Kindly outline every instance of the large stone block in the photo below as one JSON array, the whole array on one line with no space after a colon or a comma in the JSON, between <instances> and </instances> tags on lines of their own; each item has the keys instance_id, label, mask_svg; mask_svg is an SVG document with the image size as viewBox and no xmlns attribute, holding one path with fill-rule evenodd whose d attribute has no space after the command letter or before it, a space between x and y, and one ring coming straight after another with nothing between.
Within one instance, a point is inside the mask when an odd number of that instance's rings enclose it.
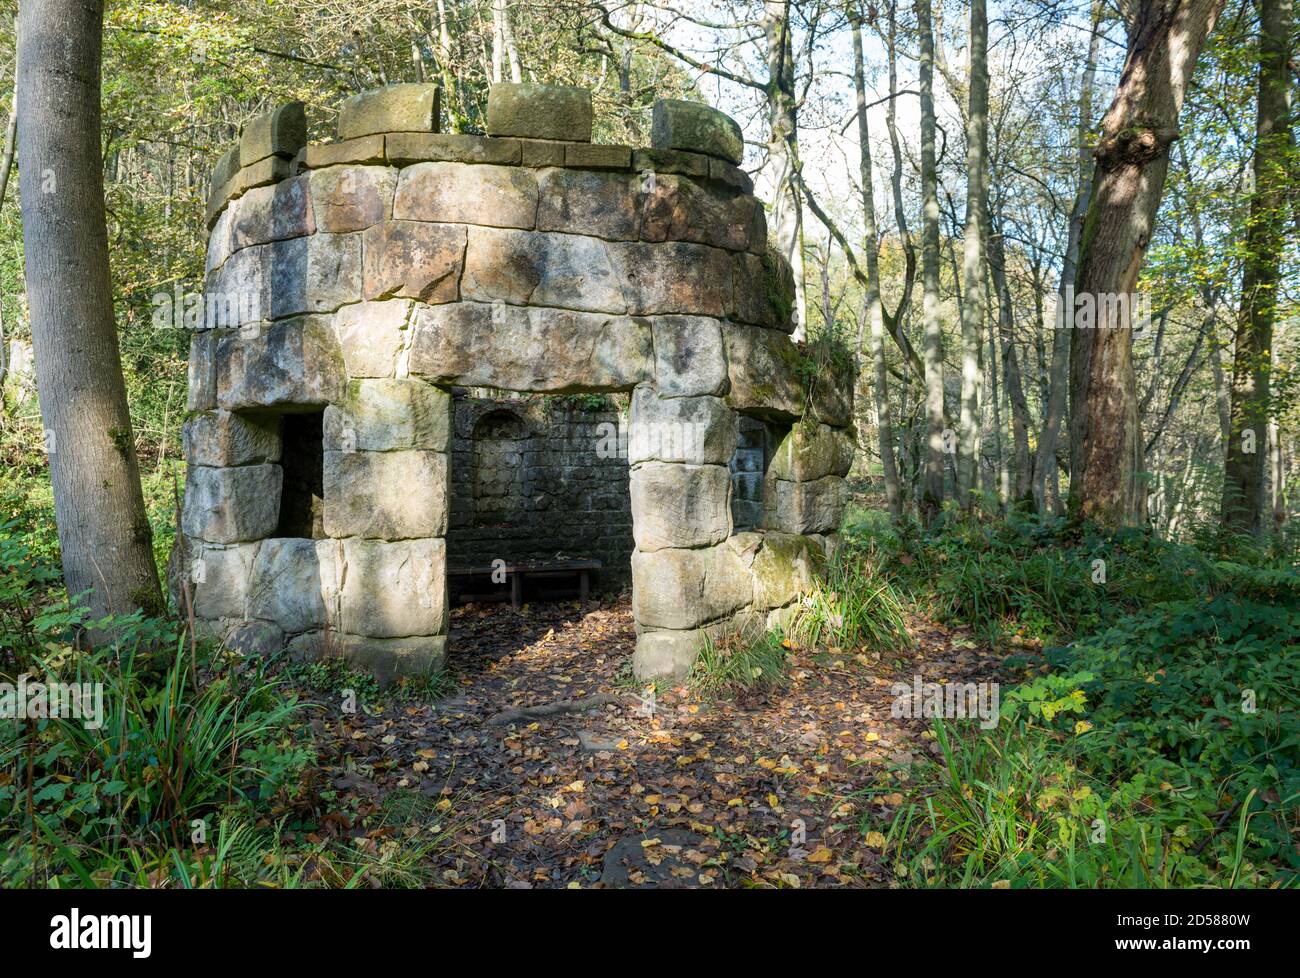
<instances>
[{"instance_id":1,"label":"large stone block","mask_svg":"<svg viewBox=\"0 0 1300 978\"><path fill-rule=\"evenodd\" d=\"M306 177L296 177L277 184L253 189L232 204L226 213L230 215L229 233L232 250L315 233L315 224ZM222 225L219 219L213 235Z\"/></svg>"},{"instance_id":2,"label":"large stone block","mask_svg":"<svg viewBox=\"0 0 1300 978\"><path fill-rule=\"evenodd\" d=\"M341 105L338 116L337 133L341 141L378 133L399 132L436 132L439 128L440 104L440 89L435 85L416 83L401 83L363 92L348 99Z\"/></svg>"},{"instance_id":3,"label":"large stone block","mask_svg":"<svg viewBox=\"0 0 1300 978\"><path fill-rule=\"evenodd\" d=\"M512 390L548 392L630 389L649 378L652 351L650 329L626 317L463 301L457 304L417 307L409 362L411 374L439 383L456 383Z\"/></svg>"},{"instance_id":4,"label":"large stone block","mask_svg":"<svg viewBox=\"0 0 1300 978\"><path fill-rule=\"evenodd\" d=\"M695 629L684 631L643 631L637 637L632 663L635 676L640 679L685 678L704 644L705 636L703 631Z\"/></svg>"},{"instance_id":5,"label":"large stone block","mask_svg":"<svg viewBox=\"0 0 1300 978\"><path fill-rule=\"evenodd\" d=\"M383 687L403 678L416 678L428 676L441 670L445 664L447 641L446 635L378 639L347 635L337 636L337 644L347 663L371 674Z\"/></svg>"},{"instance_id":6,"label":"large stone block","mask_svg":"<svg viewBox=\"0 0 1300 978\"><path fill-rule=\"evenodd\" d=\"M544 170L538 177L539 204L537 214L537 230L589 235L614 240L636 240L640 232L640 216L638 210L639 178L624 174L565 169Z\"/></svg>"},{"instance_id":7,"label":"large stone block","mask_svg":"<svg viewBox=\"0 0 1300 978\"><path fill-rule=\"evenodd\" d=\"M791 482L812 482L829 475L845 476L851 467L856 448L852 435L849 431L805 420L792 426L775 450L767 471L768 477Z\"/></svg>"},{"instance_id":8,"label":"large stone block","mask_svg":"<svg viewBox=\"0 0 1300 978\"><path fill-rule=\"evenodd\" d=\"M337 166L314 171L309 175L313 208L318 229L324 232L339 233L359 231L386 220L391 216L398 171L389 167L369 166Z\"/></svg>"},{"instance_id":9,"label":"large stone block","mask_svg":"<svg viewBox=\"0 0 1300 978\"><path fill-rule=\"evenodd\" d=\"M227 411L211 411L191 416L184 424L182 431L188 465L196 466L227 467L258 463L273 463L279 461L281 448L278 419L268 416L235 414Z\"/></svg>"},{"instance_id":10,"label":"large stone block","mask_svg":"<svg viewBox=\"0 0 1300 978\"><path fill-rule=\"evenodd\" d=\"M802 416L805 400L801 374L802 357L794 344L783 332L725 322L723 332L730 384L727 404L738 410L771 417L792 418Z\"/></svg>"},{"instance_id":11,"label":"large stone block","mask_svg":"<svg viewBox=\"0 0 1300 978\"><path fill-rule=\"evenodd\" d=\"M752 599L753 586L750 570L732 548L723 543L709 548L690 550L667 549L650 552L635 551L632 558L633 583L633 614L639 626L650 629L691 629L726 616L749 604Z\"/></svg>"},{"instance_id":12,"label":"large stone block","mask_svg":"<svg viewBox=\"0 0 1300 978\"><path fill-rule=\"evenodd\" d=\"M723 465L693 465L647 462L635 466L631 471L630 484L634 539L639 550L645 552L669 548L687 548L708 546L725 540L731 532L730 488L731 482L729 470Z\"/></svg>"},{"instance_id":13,"label":"large stone block","mask_svg":"<svg viewBox=\"0 0 1300 978\"><path fill-rule=\"evenodd\" d=\"M738 124L725 114L702 103L671 99L656 100L653 108L651 138L652 144L656 149L678 150L701 153L736 163L742 162L744 149L742 132Z\"/></svg>"},{"instance_id":14,"label":"large stone block","mask_svg":"<svg viewBox=\"0 0 1300 978\"><path fill-rule=\"evenodd\" d=\"M282 470L278 465L262 464L229 468L190 466L187 473L182 529L187 537L219 544L248 542L268 537L274 532L278 521L282 478Z\"/></svg>"},{"instance_id":15,"label":"large stone block","mask_svg":"<svg viewBox=\"0 0 1300 978\"><path fill-rule=\"evenodd\" d=\"M268 245L271 318L276 319L311 312L330 312L345 304L361 300L362 287L361 234L317 234L308 237L289 239Z\"/></svg>"},{"instance_id":16,"label":"large stone block","mask_svg":"<svg viewBox=\"0 0 1300 978\"><path fill-rule=\"evenodd\" d=\"M383 301L363 302L345 306L334 315L334 323L347 375L352 378L393 377L410 333L409 320L413 303L404 299L391 299Z\"/></svg>"},{"instance_id":17,"label":"large stone block","mask_svg":"<svg viewBox=\"0 0 1300 978\"><path fill-rule=\"evenodd\" d=\"M209 196L221 193L237 174L240 168L240 146L236 144L228 149L219 157L212 170L209 183Z\"/></svg>"},{"instance_id":18,"label":"large stone block","mask_svg":"<svg viewBox=\"0 0 1300 978\"><path fill-rule=\"evenodd\" d=\"M217 333L210 331L193 334L191 341L187 369L188 380L187 410L193 412L210 410L216 407L217 378L216 363Z\"/></svg>"},{"instance_id":19,"label":"large stone block","mask_svg":"<svg viewBox=\"0 0 1300 978\"><path fill-rule=\"evenodd\" d=\"M521 142L516 139L501 139L470 134L416 133L403 133L386 136L385 146L388 161L404 165L417 162L436 161L506 165L519 165L521 161Z\"/></svg>"},{"instance_id":20,"label":"large stone block","mask_svg":"<svg viewBox=\"0 0 1300 978\"><path fill-rule=\"evenodd\" d=\"M263 407L306 407L326 404L337 400L342 393L344 378L343 363L338 341L327 318L307 316L271 324L252 338L235 334L222 334L216 348L218 405L229 411Z\"/></svg>"},{"instance_id":21,"label":"large stone block","mask_svg":"<svg viewBox=\"0 0 1300 978\"><path fill-rule=\"evenodd\" d=\"M633 152L633 168L644 180L652 174L657 178L660 174L678 174L697 177L709 177L711 158L694 153L671 150L641 148Z\"/></svg>"},{"instance_id":22,"label":"large stone block","mask_svg":"<svg viewBox=\"0 0 1300 978\"><path fill-rule=\"evenodd\" d=\"M761 545L756 552L751 566L754 582L754 607L759 610L769 610L787 605L812 589L825 566L825 558L815 538L772 531L762 534Z\"/></svg>"},{"instance_id":23,"label":"large stone block","mask_svg":"<svg viewBox=\"0 0 1300 978\"><path fill-rule=\"evenodd\" d=\"M793 273L783 258L772 251L762 255L746 254L736 255L734 317L740 321L792 333L795 327L795 291Z\"/></svg>"},{"instance_id":24,"label":"large stone block","mask_svg":"<svg viewBox=\"0 0 1300 978\"><path fill-rule=\"evenodd\" d=\"M213 620L227 618L241 619L245 617L248 591L254 562L261 543L254 543L226 546L212 546L193 540L189 549L189 558L183 571L191 589L196 619Z\"/></svg>"},{"instance_id":25,"label":"large stone block","mask_svg":"<svg viewBox=\"0 0 1300 978\"><path fill-rule=\"evenodd\" d=\"M306 125L305 108L302 102L291 102L279 106L254 118L244 125L239 142L239 158L241 167L249 167L270 156L292 158L306 144Z\"/></svg>"},{"instance_id":26,"label":"large stone block","mask_svg":"<svg viewBox=\"0 0 1300 978\"><path fill-rule=\"evenodd\" d=\"M659 316L652 319L655 355L655 382L660 395L668 397L726 394L729 384L720 322L714 319L696 316Z\"/></svg>"},{"instance_id":27,"label":"large stone block","mask_svg":"<svg viewBox=\"0 0 1300 978\"><path fill-rule=\"evenodd\" d=\"M640 386L633 393L627 451L630 465L651 460L699 465L726 465L735 451L737 442L737 415L718 397L658 397L652 387Z\"/></svg>"},{"instance_id":28,"label":"large stone block","mask_svg":"<svg viewBox=\"0 0 1300 978\"><path fill-rule=\"evenodd\" d=\"M385 136L378 134L327 144L306 146L299 157L300 169L313 170L345 164L383 163L385 159Z\"/></svg>"},{"instance_id":29,"label":"large stone block","mask_svg":"<svg viewBox=\"0 0 1300 978\"><path fill-rule=\"evenodd\" d=\"M327 609L335 606L336 556L339 547L334 541L293 538L273 538L263 541L254 564L248 598L248 616L273 622L286 633L293 634L324 628L328 624Z\"/></svg>"},{"instance_id":30,"label":"large stone block","mask_svg":"<svg viewBox=\"0 0 1300 978\"><path fill-rule=\"evenodd\" d=\"M445 535L447 525L448 467L446 454L438 452L412 450L408 451L326 451L324 462L324 527L327 535L334 538L353 537L387 540L401 540Z\"/></svg>"},{"instance_id":31,"label":"large stone block","mask_svg":"<svg viewBox=\"0 0 1300 978\"><path fill-rule=\"evenodd\" d=\"M533 228L537 209L537 185L533 171L521 168L446 162L417 163L402 170L397 185L392 217L401 220L476 224L490 227Z\"/></svg>"},{"instance_id":32,"label":"large stone block","mask_svg":"<svg viewBox=\"0 0 1300 978\"><path fill-rule=\"evenodd\" d=\"M364 540L343 541L344 578L341 599L342 630L347 634L378 638L445 635L447 628L447 609L444 541L440 539L421 539L393 543Z\"/></svg>"},{"instance_id":33,"label":"large stone block","mask_svg":"<svg viewBox=\"0 0 1300 978\"><path fill-rule=\"evenodd\" d=\"M233 208L228 207L222 211L210 230L205 260L205 280L214 272L222 266L234 249L232 234Z\"/></svg>"},{"instance_id":34,"label":"large stone block","mask_svg":"<svg viewBox=\"0 0 1300 978\"><path fill-rule=\"evenodd\" d=\"M841 522L847 498L847 490L843 477L827 476L814 482L791 482L770 478L764 482L763 524L765 528L798 534L828 533L837 530Z\"/></svg>"},{"instance_id":35,"label":"large stone block","mask_svg":"<svg viewBox=\"0 0 1300 978\"><path fill-rule=\"evenodd\" d=\"M259 323L268 316L272 306L270 261L272 245L264 245L244 248L235 252L207 278L204 299L204 327L224 330L238 329Z\"/></svg>"},{"instance_id":36,"label":"large stone block","mask_svg":"<svg viewBox=\"0 0 1300 978\"><path fill-rule=\"evenodd\" d=\"M853 393L855 374L852 358L846 354L826 361L815 373L809 384L808 414L819 421L838 427L847 427L853 423Z\"/></svg>"},{"instance_id":37,"label":"large stone block","mask_svg":"<svg viewBox=\"0 0 1300 978\"><path fill-rule=\"evenodd\" d=\"M635 315L680 314L724 317L732 303L733 285L732 255L724 250L688 243L612 243L607 246L614 259L619 278L624 282L629 311Z\"/></svg>"},{"instance_id":38,"label":"large stone block","mask_svg":"<svg viewBox=\"0 0 1300 978\"><path fill-rule=\"evenodd\" d=\"M412 449L442 452L448 450L451 421L451 395L421 380L374 379L350 381L344 399L326 409L324 419L324 448L329 451L381 452Z\"/></svg>"},{"instance_id":39,"label":"large stone block","mask_svg":"<svg viewBox=\"0 0 1300 978\"><path fill-rule=\"evenodd\" d=\"M641 230L642 239L649 242L682 241L704 244L736 251L748 251L754 242L757 222L762 221L762 236L767 235L761 204L751 196L705 185L688 177L671 174L657 174L653 181L642 181L647 187Z\"/></svg>"},{"instance_id":40,"label":"large stone block","mask_svg":"<svg viewBox=\"0 0 1300 978\"><path fill-rule=\"evenodd\" d=\"M432 304L456 301L459 297L459 284L466 248L466 228L456 225L442 225L408 221L390 221L370 227L363 235L363 288L366 299L408 297Z\"/></svg>"},{"instance_id":41,"label":"large stone block","mask_svg":"<svg viewBox=\"0 0 1300 978\"><path fill-rule=\"evenodd\" d=\"M462 288L465 298L491 302L496 300L519 305L533 305L612 313L627 312L627 303L607 250L611 246L599 240L578 235L506 230L475 227L469 229L468 246Z\"/></svg>"},{"instance_id":42,"label":"large stone block","mask_svg":"<svg viewBox=\"0 0 1300 978\"><path fill-rule=\"evenodd\" d=\"M488 135L585 142L591 141L593 112L590 91L572 86L510 83L498 83L489 87L487 126Z\"/></svg>"}]
</instances>

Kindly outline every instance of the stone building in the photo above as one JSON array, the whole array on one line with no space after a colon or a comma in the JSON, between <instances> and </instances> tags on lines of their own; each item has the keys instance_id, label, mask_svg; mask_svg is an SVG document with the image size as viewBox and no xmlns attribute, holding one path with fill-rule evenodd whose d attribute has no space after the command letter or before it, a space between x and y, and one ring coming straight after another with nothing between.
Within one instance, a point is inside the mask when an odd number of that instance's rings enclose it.
<instances>
[{"instance_id":1,"label":"stone building","mask_svg":"<svg viewBox=\"0 0 1300 978\"><path fill-rule=\"evenodd\" d=\"M188 470L178 561L192 583L195 615L208 629L237 647L341 652L385 679L438 667L447 653L447 567L458 548L479 546L466 529L502 528L528 515L527 472L508 472L502 460L544 450L551 433L530 414L455 406L458 386L537 394L604 393L630 396L626 423L589 446L591 499L612 450L627 473L627 501L593 506L585 517L612 541L631 514L635 670L641 677L684 673L708 633L766 624L789 610L835 543L853 451L850 372L813 365L790 338L793 285L789 267L768 249L764 213L743 170L741 131L731 119L700 104L672 101L655 103L651 149L592 144L590 93L560 86L496 85L490 92L486 136L439 133L437 88L401 84L352 97L339 110L336 142L306 146L303 106L285 105L251 122L213 174L204 316L192 338L186 435ZM478 479L467 524L455 490ZM552 521L555 550L568 547L572 523ZM565 455L576 481L582 445ZM495 547L523 546L503 533Z\"/></svg>"}]
</instances>

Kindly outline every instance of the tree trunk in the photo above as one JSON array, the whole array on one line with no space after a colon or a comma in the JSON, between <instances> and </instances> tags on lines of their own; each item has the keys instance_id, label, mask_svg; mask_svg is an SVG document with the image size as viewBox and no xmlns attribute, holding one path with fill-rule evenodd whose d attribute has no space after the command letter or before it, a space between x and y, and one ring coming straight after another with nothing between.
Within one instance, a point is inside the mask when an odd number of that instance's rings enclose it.
<instances>
[{"instance_id":1,"label":"tree trunk","mask_svg":"<svg viewBox=\"0 0 1300 978\"><path fill-rule=\"evenodd\" d=\"M1266 435L1270 417L1269 396L1273 340L1287 219L1288 170L1293 149L1289 69L1291 30L1291 0L1257 0L1260 25L1260 59L1257 96L1256 138L1253 163L1254 183L1245 238L1241 307L1235 331L1235 348L1230 396L1230 435L1226 448L1222 512L1224 523L1234 530L1259 532L1265 528Z\"/></svg>"},{"instance_id":2,"label":"tree trunk","mask_svg":"<svg viewBox=\"0 0 1300 978\"><path fill-rule=\"evenodd\" d=\"M1201 49L1224 0L1146 0L1139 9L1130 37L1128 55L1096 149L1092 198L1085 218L1075 296L1096 303L1094 326L1070 329L1071 421L1071 512L1108 526L1140 523L1144 517L1144 488L1139 475L1142 455L1132 354L1131 306L1141 265L1149 243L1169 164L1168 148L1178 134L1177 123L1185 92Z\"/></svg>"},{"instance_id":3,"label":"tree trunk","mask_svg":"<svg viewBox=\"0 0 1300 978\"><path fill-rule=\"evenodd\" d=\"M47 442L64 577L70 598L89 592L85 602L93 617L141 609L156 614L164 610L140 482L113 312L100 149L100 85L103 0L43 0L23 5L20 12L20 73L18 77L20 187L26 267L38 391Z\"/></svg>"},{"instance_id":4,"label":"tree trunk","mask_svg":"<svg viewBox=\"0 0 1300 978\"><path fill-rule=\"evenodd\" d=\"M894 439L889 414L887 375L884 353L884 326L879 274L878 230L874 199L873 169L868 121L860 19L852 19L852 28L857 125L860 148L860 170L864 216L864 259L868 281L865 298L866 309L869 320L870 351L873 368L873 398L877 421L880 453L887 505L891 515L896 519L902 515L901 495L894 453Z\"/></svg>"},{"instance_id":5,"label":"tree trunk","mask_svg":"<svg viewBox=\"0 0 1300 978\"><path fill-rule=\"evenodd\" d=\"M1000 232L992 231L989 236L989 264L998 302L998 329L1002 350L1002 374L1011 417L1013 450L1007 500L1011 505L1022 506L1032 502L1028 431L1030 422L1018 352L1015 343L1013 301L1006 273L1004 238Z\"/></svg>"},{"instance_id":6,"label":"tree trunk","mask_svg":"<svg viewBox=\"0 0 1300 978\"><path fill-rule=\"evenodd\" d=\"M1101 37L1102 3L1094 0L1092 11L1092 32L1080 89L1077 137L1078 165L1078 186L1070 217L1065 254L1057 294L1058 319L1064 310L1069 286L1074 283L1084 218L1088 210L1091 196L1091 182L1088 171L1088 135L1092 127L1092 98ZM1033 493L1038 512L1046 512L1049 478L1055 487L1058 478L1057 447L1067 399L1070 333L1057 321L1053 334L1049 389L1042 426L1033 462Z\"/></svg>"},{"instance_id":7,"label":"tree trunk","mask_svg":"<svg viewBox=\"0 0 1300 978\"><path fill-rule=\"evenodd\" d=\"M916 10L920 40L920 85L922 220L922 314L924 333L923 353L925 368L927 435L922 511L927 520L932 518L942 506L944 494L944 374L939 286L940 245L936 158L936 124L933 93L934 47L930 0L916 0Z\"/></svg>"},{"instance_id":8,"label":"tree trunk","mask_svg":"<svg viewBox=\"0 0 1300 978\"><path fill-rule=\"evenodd\" d=\"M981 348L985 310L983 282L986 244L988 159L987 155L989 83L987 53L987 17L985 0L970 0L969 41L969 95L966 125L967 151L967 187L966 218L962 274L966 293L961 309L962 362L956 496L962 508L968 511L974 506L980 447L980 421L977 410L982 378Z\"/></svg>"},{"instance_id":9,"label":"tree trunk","mask_svg":"<svg viewBox=\"0 0 1300 978\"><path fill-rule=\"evenodd\" d=\"M794 85L795 76L787 0L764 0L763 28L766 40L768 76L767 97L770 131L769 154L775 176L772 215L773 233L779 248L790 264L794 275L796 328L792 337L800 341L806 334L807 317L805 280L802 256L802 208L796 186L794 151L797 147L798 132Z\"/></svg>"}]
</instances>

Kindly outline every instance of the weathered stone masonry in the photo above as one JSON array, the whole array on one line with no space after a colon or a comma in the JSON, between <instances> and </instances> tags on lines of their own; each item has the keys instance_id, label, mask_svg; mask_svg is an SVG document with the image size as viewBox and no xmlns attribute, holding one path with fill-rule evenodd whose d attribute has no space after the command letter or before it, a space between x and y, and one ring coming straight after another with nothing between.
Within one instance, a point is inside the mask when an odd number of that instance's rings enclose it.
<instances>
[{"instance_id":1,"label":"weathered stone masonry","mask_svg":"<svg viewBox=\"0 0 1300 978\"><path fill-rule=\"evenodd\" d=\"M650 150L592 144L590 94L553 86L498 85L490 92L487 137L438 133L438 94L432 86L400 85L356 96L339 110L337 143L307 146L301 105L284 106L251 123L216 168L210 205L206 298L234 316L192 339L186 444L189 466L182 529L198 619L230 643L256 650L284 645L305 656L336 649L386 679L438 667L447 647L446 562L453 433L453 385L528 392L630 392L633 609L638 631L634 666L641 677L683 673L705 635L772 621L792 606L834 544L852 452L850 385L845 377L818 377L810 395L800 353L791 340L792 276L769 252L762 208L739 164L743 145L735 122L699 104L657 102ZM755 457L762 457L761 498L737 509L759 525L737 532L732 505L735 485L755 496ZM319 426L321 459L313 467L297 457ZM758 420L773 442L754 456ZM691 437L637 437L646 431L691 431Z\"/></svg>"}]
</instances>

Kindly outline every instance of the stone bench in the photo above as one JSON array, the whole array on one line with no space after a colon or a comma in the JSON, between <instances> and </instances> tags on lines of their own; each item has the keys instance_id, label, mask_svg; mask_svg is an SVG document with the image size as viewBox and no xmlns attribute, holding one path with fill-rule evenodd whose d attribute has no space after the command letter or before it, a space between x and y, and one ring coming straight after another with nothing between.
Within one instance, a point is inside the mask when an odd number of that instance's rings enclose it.
<instances>
[{"instance_id":1,"label":"stone bench","mask_svg":"<svg viewBox=\"0 0 1300 978\"><path fill-rule=\"evenodd\" d=\"M460 579L491 576L504 571L508 576L511 587L511 606L517 610L522 606L523 581L525 577L542 578L556 578L577 575L580 601L584 606L590 597L590 572L602 570L603 564L599 559L558 559L549 561L526 561L507 564L503 567L449 568L447 572L449 579ZM497 599L495 594L474 595L473 599Z\"/></svg>"}]
</instances>

